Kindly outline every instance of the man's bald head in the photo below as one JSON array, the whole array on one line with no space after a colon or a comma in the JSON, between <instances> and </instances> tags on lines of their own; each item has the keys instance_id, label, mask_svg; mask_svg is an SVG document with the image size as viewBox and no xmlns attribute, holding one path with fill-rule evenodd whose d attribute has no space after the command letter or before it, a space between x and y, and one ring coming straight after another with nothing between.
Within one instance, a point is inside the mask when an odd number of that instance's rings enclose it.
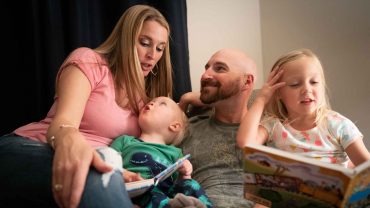
<instances>
[{"instance_id":1,"label":"man's bald head","mask_svg":"<svg viewBox=\"0 0 370 208\"><path fill-rule=\"evenodd\" d=\"M210 59L210 61L214 59L219 60L226 63L231 66L235 69L239 70L243 73L250 74L254 76L254 80L256 79L257 71L256 65L253 59L252 59L246 54L242 51L238 49L228 48L224 48L214 53Z\"/></svg>"},{"instance_id":2,"label":"man's bald head","mask_svg":"<svg viewBox=\"0 0 370 208\"><path fill-rule=\"evenodd\" d=\"M247 94L253 89L256 72L256 66L253 60L240 50L236 49L222 49L213 54L205 66L205 71L202 76L201 81L201 96L200 98L203 103L210 104L221 100L225 100L231 98L235 98L242 95Z\"/></svg>"}]
</instances>

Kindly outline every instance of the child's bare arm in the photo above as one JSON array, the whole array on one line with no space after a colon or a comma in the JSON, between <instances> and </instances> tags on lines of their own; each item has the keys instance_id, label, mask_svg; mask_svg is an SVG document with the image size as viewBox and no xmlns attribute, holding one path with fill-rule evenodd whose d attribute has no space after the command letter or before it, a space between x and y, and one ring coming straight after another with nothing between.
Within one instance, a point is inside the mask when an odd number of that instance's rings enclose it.
<instances>
[{"instance_id":1,"label":"child's bare arm","mask_svg":"<svg viewBox=\"0 0 370 208\"><path fill-rule=\"evenodd\" d=\"M345 150L353 164L356 166L357 166L364 162L368 160L370 160L370 154L361 138L357 139L345 149Z\"/></svg>"},{"instance_id":2,"label":"child's bare arm","mask_svg":"<svg viewBox=\"0 0 370 208\"><path fill-rule=\"evenodd\" d=\"M260 90L250 109L249 108L247 112L242 119L237 135L237 143L240 148L242 148L247 144L253 143L256 144L262 144L266 141L268 133L263 127L259 126L260 122L264 109L265 105L269 102L270 99L277 89L285 85L285 82L278 82L279 78L282 76L283 70L280 70L276 67L270 74L267 81Z\"/></svg>"}]
</instances>

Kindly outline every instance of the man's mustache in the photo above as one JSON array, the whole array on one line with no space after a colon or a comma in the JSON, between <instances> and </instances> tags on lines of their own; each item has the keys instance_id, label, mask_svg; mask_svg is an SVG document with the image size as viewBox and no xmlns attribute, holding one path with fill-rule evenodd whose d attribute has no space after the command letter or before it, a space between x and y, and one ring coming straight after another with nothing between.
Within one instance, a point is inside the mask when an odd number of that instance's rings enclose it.
<instances>
[{"instance_id":1,"label":"man's mustache","mask_svg":"<svg viewBox=\"0 0 370 208\"><path fill-rule=\"evenodd\" d=\"M206 80L202 80L201 83L201 87L213 86L214 87L219 87L221 86L220 82L216 81L218 80L207 79Z\"/></svg>"}]
</instances>

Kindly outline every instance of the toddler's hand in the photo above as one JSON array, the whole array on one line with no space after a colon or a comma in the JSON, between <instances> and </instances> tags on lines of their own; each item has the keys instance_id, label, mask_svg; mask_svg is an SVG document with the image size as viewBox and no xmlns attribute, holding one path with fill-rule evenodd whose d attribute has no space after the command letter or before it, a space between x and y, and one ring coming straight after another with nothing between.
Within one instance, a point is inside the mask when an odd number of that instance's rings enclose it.
<instances>
[{"instance_id":1,"label":"toddler's hand","mask_svg":"<svg viewBox=\"0 0 370 208\"><path fill-rule=\"evenodd\" d=\"M135 181L144 180L140 175L139 173L135 173L127 170L125 169L122 174L123 176L124 181L127 182L131 182Z\"/></svg>"},{"instance_id":2,"label":"toddler's hand","mask_svg":"<svg viewBox=\"0 0 370 208\"><path fill-rule=\"evenodd\" d=\"M183 179L191 179L191 174L193 170L192 164L191 164L189 160L185 160L183 163L183 164L178 170L180 174L180 177Z\"/></svg>"}]
</instances>

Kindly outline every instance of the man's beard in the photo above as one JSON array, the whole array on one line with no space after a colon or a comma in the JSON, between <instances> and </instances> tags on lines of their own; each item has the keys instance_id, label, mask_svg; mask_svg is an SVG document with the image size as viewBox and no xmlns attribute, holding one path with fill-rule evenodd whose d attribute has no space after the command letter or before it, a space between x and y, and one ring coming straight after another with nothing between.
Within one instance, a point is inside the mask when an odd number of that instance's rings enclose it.
<instances>
[{"instance_id":1,"label":"man's beard","mask_svg":"<svg viewBox=\"0 0 370 208\"><path fill-rule=\"evenodd\" d=\"M240 90L239 84L240 78L233 80L232 81L228 83L230 84L223 85L219 82L216 80L205 80L201 82L201 94L200 99L203 103L207 104L211 104L221 100L224 100L229 98L239 93L241 89ZM210 86L217 89L208 89L205 87Z\"/></svg>"}]
</instances>

